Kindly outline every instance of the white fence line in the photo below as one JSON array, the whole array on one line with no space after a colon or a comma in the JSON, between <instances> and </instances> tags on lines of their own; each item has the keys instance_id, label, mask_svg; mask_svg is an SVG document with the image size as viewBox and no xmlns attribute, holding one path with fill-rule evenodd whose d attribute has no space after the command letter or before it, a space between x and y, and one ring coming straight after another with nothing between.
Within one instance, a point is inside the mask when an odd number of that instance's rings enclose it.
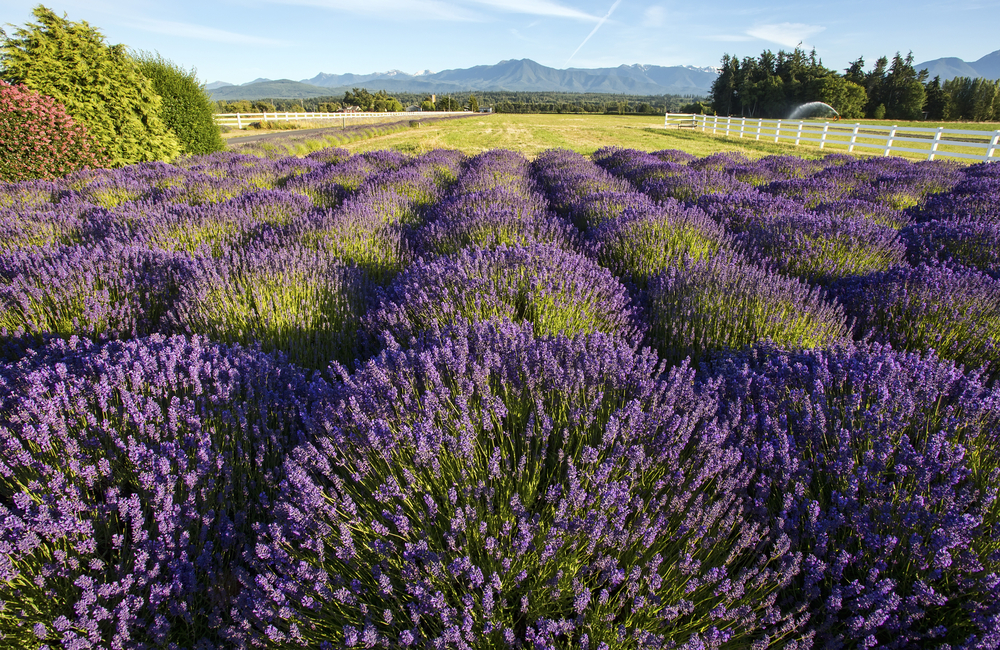
<instances>
[{"instance_id":1,"label":"white fence line","mask_svg":"<svg viewBox=\"0 0 1000 650\"><path fill-rule=\"evenodd\" d=\"M407 111L403 112L355 112L333 113L306 112L300 113L282 112L266 113L234 114L218 114L214 116L217 124L221 126L235 126L241 129L246 125L253 122L266 121L321 120L336 119L341 120L346 126L346 121L351 119L413 116L448 116L472 113L468 111L456 111L452 112L442 111L425 112L421 111Z\"/></svg>"},{"instance_id":2,"label":"white fence line","mask_svg":"<svg viewBox=\"0 0 1000 650\"><path fill-rule=\"evenodd\" d=\"M887 156L894 152L926 154L929 161L939 156L991 162L1000 160L1000 131L976 131L959 129L887 126L856 123L850 124L796 120L766 120L757 118L731 117L668 113L665 117L665 127L700 129L704 132L742 138L752 136L756 140L767 139L777 143L782 139L792 141L798 146L802 142L818 142L820 147L843 145L849 153L859 149L874 149ZM961 151L942 151L941 147L959 148ZM901 143L919 143L920 147L897 145Z\"/></svg>"}]
</instances>

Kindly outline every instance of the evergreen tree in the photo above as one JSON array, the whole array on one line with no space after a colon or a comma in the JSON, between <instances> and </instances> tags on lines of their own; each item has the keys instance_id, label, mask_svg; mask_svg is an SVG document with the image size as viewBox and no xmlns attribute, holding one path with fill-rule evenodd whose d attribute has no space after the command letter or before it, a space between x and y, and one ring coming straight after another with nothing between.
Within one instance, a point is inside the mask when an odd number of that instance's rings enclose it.
<instances>
[{"instance_id":1,"label":"evergreen tree","mask_svg":"<svg viewBox=\"0 0 1000 650\"><path fill-rule=\"evenodd\" d=\"M177 137L181 144L183 154L205 154L225 149L225 144L215 121L212 102L203 85L197 81L195 70L186 71L158 54L143 53L136 57L142 72L152 83L155 91L161 98L161 117L166 125Z\"/></svg>"},{"instance_id":2,"label":"evergreen tree","mask_svg":"<svg viewBox=\"0 0 1000 650\"><path fill-rule=\"evenodd\" d=\"M941 85L940 76L935 76L933 80L927 83L925 87L925 101L924 110L926 111L928 119L937 121L950 119L951 113L951 109L948 95L945 92Z\"/></svg>"},{"instance_id":3,"label":"evergreen tree","mask_svg":"<svg viewBox=\"0 0 1000 650\"><path fill-rule=\"evenodd\" d=\"M886 119L920 120L923 116L923 108L925 101L925 93L923 81L927 74L926 70L918 74L913 67L913 56L912 51L904 58L897 52L893 59L884 83Z\"/></svg>"},{"instance_id":4,"label":"evergreen tree","mask_svg":"<svg viewBox=\"0 0 1000 650\"><path fill-rule=\"evenodd\" d=\"M734 107L738 106L736 79L739 68L739 60L724 53L721 63L721 71L713 83L710 91L711 103L716 114L728 116L732 114Z\"/></svg>"},{"instance_id":5,"label":"evergreen tree","mask_svg":"<svg viewBox=\"0 0 1000 650\"><path fill-rule=\"evenodd\" d=\"M0 78L53 98L65 107L68 114L85 127L104 149L110 166L121 166L141 161L170 160L180 152L180 144L161 119L161 100L150 81L141 72L138 64L128 53L123 45L107 46L101 33L84 22L73 23L40 4L32 12L38 23L19 28L13 36L0 35Z\"/></svg>"}]
</instances>

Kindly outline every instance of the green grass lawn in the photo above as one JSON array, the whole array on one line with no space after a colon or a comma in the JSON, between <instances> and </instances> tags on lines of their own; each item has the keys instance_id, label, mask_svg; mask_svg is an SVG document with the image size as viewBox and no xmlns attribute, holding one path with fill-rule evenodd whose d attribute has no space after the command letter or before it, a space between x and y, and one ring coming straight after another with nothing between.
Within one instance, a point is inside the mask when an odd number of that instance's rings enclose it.
<instances>
[{"instance_id":1,"label":"green grass lawn","mask_svg":"<svg viewBox=\"0 0 1000 650\"><path fill-rule=\"evenodd\" d=\"M768 142L764 135L759 142L751 137L729 137L687 129L663 128L663 116L500 114L483 115L422 125L368 138L361 138L345 144L322 140L299 142L288 150L289 154L300 155L325 146L341 146L355 153L386 148L417 154L440 148L457 149L470 154L497 148L516 150L531 158L544 151L555 148L565 148L587 155L602 147L612 145L643 150L679 149L699 156L704 156L723 151L740 151L752 159L768 155L795 155L805 158L819 158L830 153L846 151L846 145L829 144L821 151L816 143L804 142L799 146L784 139L779 143ZM939 127L988 131L996 128L998 124L962 123L900 122L897 126ZM857 155L881 155L880 150L855 148ZM926 154L898 154L914 160L926 159ZM893 122L866 120L863 124L876 124L892 126ZM842 121L839 126L853 125L853 121ZM942 147L939 153L946 153L948 147ZM858 142L877 142L860 138ZM815 128L822 129L822 121Z\"/></svg>"},{"instance_id":2,"label":"green grass lawn","mask_svg":"<svg viewBox=\"0 0 1000 650\"><path fill-rule=\"evenodd\" d=\"M806 157L821 157L823 152L753 141L729 141L699 133L663 128L663 116L492 114L435 124L428 124L400 132L343 145L353 153L381 149L394 149L412 153L420 153L439 148L457 149L472 154L491 149L502 148L519 151L530 158L548 149L563 148L589 154L602 147L612 145L649 151L664 149L679 149L701 156L723 151L739 150L752 157L774 154L794 154Z\"/></svg>"}]
</instances>

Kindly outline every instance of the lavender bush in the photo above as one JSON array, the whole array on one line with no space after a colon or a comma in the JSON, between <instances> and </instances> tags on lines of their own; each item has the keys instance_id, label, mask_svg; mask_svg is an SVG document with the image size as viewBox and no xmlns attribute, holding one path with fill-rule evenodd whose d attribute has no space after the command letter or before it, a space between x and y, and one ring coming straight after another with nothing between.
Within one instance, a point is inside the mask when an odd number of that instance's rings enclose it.
<instances>
[{"instance_id":1,"label":"lavender bush","mask_svg":"<svg viewBox=\"0 0 1000 650\"><path fill-rule=\"evenodd\" d=\"M938 262L951 263L978 269L996 279L1000 279L1000 219L996 222L980 221L934 221L915 224L903 230L901 235L907 246L908 261L915 265Z\"/></svg>"},{"instance_id":2,"label":"lavender bush","mask_svg":"<svg viewBox=\"0 0 1000 650\"><path fill-rule=\"evenodd\" d=\"M599 334L575 338L535 339L530 325L484 324L456 328L428 348L386 351L346 382L337 397L311 415L316 437L290 454L275 523L260 532L269 540L255 549L262 575L255 584L268 605L255 608L259 632L274 644L331 647L569 648L650 647L796 647L798 619L775 603L798 569L797 558L785 552L786 542L744 518L745 472L714 416L717 407L712 390L695 387L692 371L682 367L663 375L654 356Z\"/></svg>"},{"instance_id":3,"label":"lavender bush","mask_svg":"<svg viewBox=\"0 0 1000 650\"><path fill-rule=\"evenodd\" d=\"M707 260L685 262L669 269L651 281L648 290L649 341L666 361L677 363L690 356L695 362L714 352L739 349L766 340L793 349L826 347L849 338L850 331L843 308L830 302L823 292L801 281L751 263L737 256L718 256Z\"/></svg>"},{"instance_id":4,"label":"lavender bush","mask_svg":"<svg viewBox=\"0 0 1000 650\"><path fill-rule=\"evenodd\" d=\"M856 319L855 335L890 344L896 349L920 351L933 350L942 358L953 360L970 368L982 368L992 377L1000 376L1000 281L973 269L939 265L904 266L842 284L837 289L849 315Z\"/></svg>"},{"instance_id":5,"label":"lavender bush","mask_svg":"<svg viewBox=\"0 0 1000 650\"><path fill-rule=\"evenodd\" d=\"M812 281L826 283L842 278L886 270L903 262L907 250L896 230L863 218L839 218L828 213L801 212L784 214L766 222L753 223L738 235L737 246L749 256L775 264L785 273Z\"/></svg>"},{"instance_id":6,"label":"lavender bush","mask_svg":"<svg viewBox=\"0 0 1000 650\"><path fill-rule=\"evenodd\" d=\"M305 408L309 390L300 373L264 354L215 346L202 339L153 337L98 345L74 337L68 342L58 340L15 364L0 365L0 520L0 639L10 648L223 648L239 642L240 617L234 618L234 605L240 597L244 548L253 545L253 524L268 519L281 465L289 448L302 440L297 413Z\"/></svg>"},{"instance_id":7,"label":"lavender bush","mask_svg":"<svg viewBox=\"0 0 1000 650\"><path fill-rule=\"evenodd\" d=\"M333 361L352 366L358 354L358 331L361 317L367 309L368 291L366 279L356 268L345 267L330 251L309 249L301 245L290 244L280 248L257 245L227 249L219 258L203 257L194 259L171 315L173 329L191 334L201 334L217 341L248 346L259 344L265 352L280 350L294 363L309 368L324 369Z\"/></svg>"},{"instance_id":8,"label":"lavender bush","mask_svg":"<svg viewBox=\"0 0 1000 650\"><path fill-rule=\"evenodd\" d=\"M610 272L587 258L545 243L526 247L500 247L494 250L466 249L452 257L428 261L420 260L400 275L388 288L379 308L365 319L374 337L385 331L401 344L408 344L425 332L463 321L497 319L531 323L536 336L604 332L637 344L642 337L638 316L627 291Z\"/></svg>"},{"instance_id":9,"label":"lavender bush","mask_svg":"<svg viewBox=\"0 0 1000 650\"><path fill-rule=\"evenodd\" d=\"M793 353L766 346L718 365L716 371L726 383L724 408L734 425L734 440L751 472L757 516L768 522L778 521L790 541L789 551L803 553L802 571L778 599L785 607L796 601L810 611L806 629L814 635L814 648L994 648L1000 641L1000 607L996 598L1000 565L997 491L1000 420L1000 391L985 388L980 378L932 357L896 352L886 346L847 346L827 351L815 350Z\"/></svg>"},{"instance_id":10,"label":"lavender bush","mask_svg":"<svg viewBox=\"0 0 1000 650\"><path fill-rule=\"evenodd\" d=\"M31 335L40 339L46 335L68 337L75 335L97 338L129 338L159 331L161 320L171 305L176 293L180 270L177 258L165 252L140 246L125 245L110 240L101 244L43 248L14 251L0 257L0 337Z\"/></svg>"},{"instance_id":11,"label":"lavender bush","mask_svg":"<svg viewBox=\"0 0 1000 650\"><path fill-rule=\"evenodd\" d=\"M606 222L594 231L593 238L597 245L597 257L601 264L641 286L659 272L682 263L686 258L699 259L726 251L731 245L733 237L698 208L687 208L672 198L651 210L626 211L617 219Z\"/></svg>"}]
</instances>

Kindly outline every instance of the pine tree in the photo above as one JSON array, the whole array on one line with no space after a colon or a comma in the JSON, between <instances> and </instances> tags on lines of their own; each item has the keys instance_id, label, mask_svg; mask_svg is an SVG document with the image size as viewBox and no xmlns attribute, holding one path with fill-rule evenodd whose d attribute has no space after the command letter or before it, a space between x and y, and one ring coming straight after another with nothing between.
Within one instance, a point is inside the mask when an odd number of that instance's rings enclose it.
<instances>
[{"instance_id":1,"label":"pine tree","mask_svg":"<svg viewBox=\"0 0 1000 650\"><path fill-rule=\"evenodd\" d=\"M84 21L76 23L60 17L40 4L32 12L38 23L18 28L13 37L2 36L0 44L0 78L53 98L101 144L111 166L121 166L141 161L170 160L180 152L180 143L160 118L161 100L150 81L141 72L138 64L122 45L108 46L99 32Z\"/></svg>"}]
</instances>

